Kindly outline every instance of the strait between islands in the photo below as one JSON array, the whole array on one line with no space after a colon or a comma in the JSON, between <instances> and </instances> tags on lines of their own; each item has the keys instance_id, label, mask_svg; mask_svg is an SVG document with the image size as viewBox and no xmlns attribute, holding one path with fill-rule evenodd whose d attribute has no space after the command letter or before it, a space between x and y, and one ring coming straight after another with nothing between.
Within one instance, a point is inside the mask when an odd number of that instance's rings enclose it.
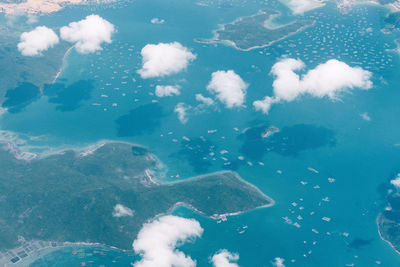
<instances>
[{"instance_id":1,"label":"strait between islands","mask_svg":"<svg viewBox=\"0 0 400 267\"><path fill-rule=\"evenodd\" d=\"M214 173L177 182L159 183L151 178L151 174L157 170L158 160L145 148L127 143L103 142L90 151L67 150L59 153L27 160L21 158L21 154L8 143L2 144L0 151L0 235L0 251L19 246L19 237L29 240L41 240L63 242L80 242L97 243L124 249L131 249L132 243L143 224L161 214L168 213L178 205L186 205L201 214L215 219L273 205L274 201L254 186L241 179L236 173L228 171ZM130 216L113 216L114 207L119 204L132 210Z\"/></svg>"}]
</instances>

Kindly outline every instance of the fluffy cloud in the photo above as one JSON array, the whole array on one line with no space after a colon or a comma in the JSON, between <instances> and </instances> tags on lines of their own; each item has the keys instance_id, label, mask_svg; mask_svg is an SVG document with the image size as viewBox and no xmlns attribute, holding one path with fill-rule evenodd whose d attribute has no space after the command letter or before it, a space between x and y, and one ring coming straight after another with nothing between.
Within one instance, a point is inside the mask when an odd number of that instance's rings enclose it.
<instances>
[{"instance_id":1,"label":"fluffy cloud","mask_svg":"<svg viewBox=\"0 0 400 267\"><path fill-rule=\"evenodd\" d=\"M303 91L320 98L327 96L333 99L337 98L338 93L351 89L358 88L366 90L372 88L372 83L370 79L372 75L372 73L359 67L352 67L343 62L336 60L330 60L325 63L319 65L314 69L310 70L303 78L301 82L301 86Z\"/></svg>"},{"instance_id":2,"label":"fluffy cloud","mask_svg":"<svg viewBox=\"0 0 400 267\"><path fill-rule=\"evenodd\" d=\"M142 68L137 71L141 76L143 78L161 77L177 73L187 68L188 64L196 58L196 56L178 42L169 43L149 44L142 48L141 52L142 58Z\"/></svg>"},{"instance_id":3,"label":"fluffy cloud","mask_svg":"<svg viewBox=\"0 0 400 267\"><path fill-rule=\"evenodd\" d=\"M300 76L294 72L304 68L305 64L300 60L293 59L289 57L288 59L284 59L274 64L271 70L271 72L275 77L273 84L274 93L276 97L281 98L287 101L293 101L301 92L300 80Z\"/></svg>"},{"instance_id":4,"label":"fluffy cloud","mask_svg":"<svg viewBox=\"0 0 400 267\"><path fill-rule=\"evenodd\" d=\"M196 266L196 262L184 254L176 249L177 244L181 245L190 238L201 237L203 230L198 221L192 219L188 219L175 216L164 216L150 223L144 225L140 231L136 240L134 241L133 246L134 251L142 256L142 259L134 264L135 267L170 267L174 266L185 267L192 267Z\"/></svg>"},{"instance_id":5,"label":"fluffy cloud","mask_svg":"<svg viewBox=\"0 0 400 267\"><path fill-rule=\"evenodd\" d=\"M278 267L285 267L284 263L284 259L279 257L276 257L274 260L273 264L272 262L273 266Z\"/></svg>"},{"instance_id":6,"label":"fluffy cloud","mask_svg":"<svg viewBox=\"0 0 400 267\"><path fill-rule=\"evenodd\" d=\"M114 207L113 216L116 217L133 216L133 211L127 207L124 206L120 204L116 204Z\"/></svg>"},{"instance_id":7,"label":"fluffy cloud","mask_svg":"<svg viewBox=\"0 0 400 267\"><path fill-rule=\"evenodd\" d=\"M196 94L195 96L196 100L208 106L212 105L214 102L211 98L207 97L205 97L201 94Z\"/></svg>"},{"instance_id":8,"label":"fluffy cloud","mask_svg":"<svg viewBox=\"0 0 400 267\"><path fill-rule=\"evenodd\" d=\"M115 30L114 25L97 15L92 14L88 16L84 19L80 21L76 22L72 22L67 26L62 27L60 30L60 34L62 39L72 43L75 43L75 47L78 52L83 54L90 53L100 50L102 50L101 44L105 42L106 43L112 43L111 37Z\"/></svg>"},{"instance_id":9,"label":"fluffy cloud","mask_svg":"<svg viewBox=\"0 0 400 267\"><path fill-rule=\"evenodd\" d=\"M20 39L20 43L18 43L18 49L22 55L27 56L37 56L42 54L41 52L46 50L52 47L56 44L59 43L59 39L57 35L53 30L48 28L44 26L38 26L33 30L29 32L25 32L21 34Z\"/></svg>"},{"instance_id":10,"label":"fluffy cloud","mask_svg":"<svg viewBox=\"0 0 400 267\"><path fill-rule=\"evenodd\" d=\"M213 255L212 259L211 260L213 264L214 267L236 267L240 266L235 262L239 260L239 255L237 254L233 254L228 251L224 249Z\"/></svg>"},{"instance_id":11,"label":"fluffy cloud","mask_svg":"<svg viewBox=\"0 0 400 267\"><path fill-rule=\"evenodd\" d=\"M177 113L178 118L182 124L185 124L188 120L187 115L187 111L192 107L183 103L179 103L175 106L174 111L176 113Z\"/></svg>"},{"instance_id":12,"label":"fluffy cloud","mask_svg":"<svg viewBox=\"0 0 400 267\"><path fill-rule=\"evenodd\" d=\"M173 86L168 85L166 86L157 85L155 91L156 96L161 97L163 97L175 95L179 95L180 93L180 89L181 87L177 85Z\"/></svg>"},{"instance_id":13,"label":"fluffy cloud","mask_svg":"<svg viewBox=\"0 0 400 267\"><path fill-rule=\"evenodd\" d=\"M308 11L321 7L325 5L323 0L283 0L282 2L289 8L291 9L293 14L302 14Z\"/></svg>"},{"instance_id":14,"label":"fluffy cloud","mask_svg":"<svg viewBox=\"0 0 400 267\"><path fill-rule=\"evenodd\" d=\"M217 71L212 74L212 78L207 87L207 90L215 94L218 99L228 108L238 107L242 106L245 100L246 92L248 86L241 78L241 77L232 70L226 71Z\"/></svg>"},{"instance_id":15,"label":"fluffy cloud","mask_svg":"<svg viewBox=\"0 0 400 267\"><path fill-rule=\"evenodd\" d=\"M280 101L276 98L267 96L262 100L257 100L253 102L253 107L254 105L255 110L263 112L264 114L268 114L269 111L272 105L273 104L278 102Z\"/></svg>"},{"instance_id":16,"label":"fluffy cloud","mask_svg":"<svg viewBox=\"0 0 400 267\"><path fill-rule=\"evenodd\" d=\"M272 104L281 101L293 101L301 95L306 94L319 98L328 97L331 99L337 99L340 93L357 88L367 90L372 87L371 77L372 73L359 67L352 67L343 62L333 59L326 62L309 71L301 77L294 71L299 71L305 68L305 64L299 59L287 58L275 63L270 72L275 78L273 85L274 96L253 102L253 106L257 109L267 114Z\"/></svg>"},{"instance_id":17,"label":"fluffy cloud","mask_svg":"<svg viewBox=\"0 0 400 267\"><path fill-rule=\"evenodd\" d=\"M395 189L400 189L400 173L398 173L396 178L390 181L391 184L397 188Z\"/></svg>"}]
</instances>

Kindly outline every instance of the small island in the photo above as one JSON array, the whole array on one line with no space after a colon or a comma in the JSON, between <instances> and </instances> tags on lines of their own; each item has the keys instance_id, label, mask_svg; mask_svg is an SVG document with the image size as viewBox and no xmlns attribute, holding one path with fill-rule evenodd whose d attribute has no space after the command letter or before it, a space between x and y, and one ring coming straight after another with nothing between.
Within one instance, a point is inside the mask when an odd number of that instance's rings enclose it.
<instances>
[{"instance_id":1,"label":"small island","mask_svg":"<svg viewBox=\"0 0 400 267\"><path fill-rule=\"evenodd\" d=\"M297 33L314 24L314 21L310 20L297 20L291 23L283 25L273 25L272 20L276 17L281 15L279 11L265 9L258 12L259 13L246 17L242 17L230 23L221 25L220 29L214 30L214 37L211 39L200 39L202 38L195 39L196 42L201 43L224 43L230 45L239 50L248 51L253 49L265 47L296 33Z\"/></svg>"},{"instance_id":2,"label":"small island","mask_svg":"<svg viewBox=\"0 0 400 267\"><path fill-rule=\"evenodd\" d=\"M111 142L104 142L85 150L67 150L42 157L33 155L27 157L8 143L0 144L0 209L0 252L21 246L21 243L38 240L45 242L80 242L98 244L128 250L132 249L132 243L143 224L159 215L172 211L176 206L184 205L210 218L218 219L263 207L271 206L274 202L257 188L243 180L236 173L228 171L219 172L174 182L161 183L153 178L160 164L157 159L145 148L127 143Z\"/></svg>"}]
</instances>

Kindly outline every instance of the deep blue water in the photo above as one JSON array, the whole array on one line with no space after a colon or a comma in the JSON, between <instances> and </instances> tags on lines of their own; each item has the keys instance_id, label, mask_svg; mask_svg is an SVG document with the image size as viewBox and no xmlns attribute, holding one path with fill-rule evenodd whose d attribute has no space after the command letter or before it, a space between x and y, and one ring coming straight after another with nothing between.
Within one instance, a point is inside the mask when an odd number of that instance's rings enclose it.
<instances>
[{"instance_id":1,"label":"deep blue water","mask_svg":"<svg viewBox=\"0 0 400 267\"><path fill-rule=\"evenodd\" d=\"M202 238L183 246L182 250L198 262L198 266L209 266L209 257L219 249L224 248L240 254L239 266L270 266L275 257L284 257L286 266L342 266L353 263L357 266L376 266L379 260L381 266L400 266L400 257L378 235L375 219L384 205L379 188L399 171L400 128L399 117L400 81L398 73L399 55L386 50L394 48L395 35L386 35L379 31L384 25L385 9L372 6L357 6L347 15L340 14L333 5L307 13L304 17L316 19L315 26L266 48L244 52L222 45L208 45L196 43L192 39L212 37L212 31L221 23L227 23L238 17L252 14L264 7L277 8L287 16L287 10L277 2L237 1L231 5L214 2L205 8L190 1L171 1L152 0L131 2L115 9L85 8L73 7L52 15L41 18L41 23L55 27L83 18L86 14L97 13L117 26L114 42L96 54L82 56L72 51L56 84L45 86L44 96L31 102L16 112L5 114L0 118L1 129L41 137L34 142L56 148L85 145L104 139L129 141L147 146L168 169L165 181L180 179L223 169L233 169L276 201L275 206L232 217L219 224L184 208L177 209L173 214L198 219L205 230ZM272 77L268 74L272 65L283 55L299 58L311 68L334 57L351 65L358 65L373 72L374 87L368 91L356 90L341 97L341 102L305 96L298 100L273 106L268 116L254 111L251 105L253 101L272 94ZM165 78L142 80L135 71L141 66L140 50L145 44L177 41L190 48L197 54L197 59L182 73ZM205 88L213 71L233 69L249 84L245 107L230 111L221 105L196 113L194 93L208 94ZM56 262L60 266L75 266L81 262L95 261L92 266L126 264L135 260L134 255L111 250L106 256L95 254L81 259L68 248L45 257L35 266L53 266ZM155 84L176 84L182 85L182 95L159 99L153 95ZM182 125L172 110L179 101L192 106L187 124ZM281 130L267 140L257 138L260 128L275 126ZM154 16L167 20L164 25L154 25L149 22ZM300 229L285 222L284 217L300 224ZM361 114L367 112L371 121L362 120ZM226 157L231 164L227 166L221 156ZM238 234L244 226L249 226L243 234ZM84 248L88 253L99 248ZM331 218L330 222L323 221L322 216ZM315 173L307 168L315 168L320 173ZM227 150L228 154L220 155L221 150ZM215 151L215 160L208 154ZM244 135L241 131L251 127ZM335 178L334 184L328 178Z\"/></svg>"}]
</instances>

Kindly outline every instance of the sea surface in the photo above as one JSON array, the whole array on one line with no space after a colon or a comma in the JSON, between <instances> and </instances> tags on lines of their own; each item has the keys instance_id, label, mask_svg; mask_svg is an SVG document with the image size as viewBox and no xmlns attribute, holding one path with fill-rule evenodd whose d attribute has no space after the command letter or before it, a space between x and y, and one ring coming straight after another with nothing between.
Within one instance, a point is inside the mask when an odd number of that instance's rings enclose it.
<instances>
[{"instance_id":1,"label":"sea surface","mask_svg":"<svg viewBox=\"0 0 400 267\"><path fill-rule=\"evenodd\" d=\"M284 258L286 266L332 267L347 266L400 266L400 256L377 234L376 217L385 205L381 187L400 171L400 122L400 96L399 53L394 53L396 34L385 34L380 31L385 26L384 18L388 10L374 5L359 5L342 15L333 3L299 17L316 20L314 26L265 48L239 52L231 46L195 43L194 38L211 38L220 24L229 23L239 17L252 15L264 7L283 12L279 24L296 20L283 5L275 1L231 1L145 0L105 6L69 7L60 12L41 17L39 23L56 28L95 12L112 23L118 28L111 44L105 45L103 51L83 56L72 50L66 57L60 75L53 85L46 86L43 96L35 98L22 109L0 115L0 129L20 144L22 150L52 152L68 147L81 147L103 140L122 140L146 146L163 163L166 171L157 178L161 181L173 181L230 168L276 201L274 206L231 217L219 223L182 207L175 210L172 214L197 219L205 230L202 237L179 248L198 262L198 266L211 266L210 257L217 251L224 248L240 254L239 266L271 266L276 257ZM374 86L370 91L356 90L344 94L336 101L305 96L295 101L274 105L267 116L252 109L252 102L272 93L272 77L269 73L272 65L284 55L303 60L309 69L330 59L338 59L352 66L359 66L372 72ZM191 49L198 57L184 72L169 77L143 80L136 72L141 66L140 50L145 44L175 41ZM59 249L33 262L31 266L127 266L139 258L132 253L99 246L77 246ZM206 87L213 71L233 69L249 84L245 107L231 110L221 104L205 108L198 107L194 95L200 93L207 95ZM181 95L157 99L153 90L158 85L182 85ZM270 137L272 142L251 137L251 130L255 132L272 126L281 130ZM173 108L180 102L192 107L188 112L188 123L182 124L177 118ZM155 17L166 20L164 24L153 24L149 21ZM259 142L267 142L268 151L260 148ZM208 155L213 150L216 156Z\"/></svg>"}]
</instances>

